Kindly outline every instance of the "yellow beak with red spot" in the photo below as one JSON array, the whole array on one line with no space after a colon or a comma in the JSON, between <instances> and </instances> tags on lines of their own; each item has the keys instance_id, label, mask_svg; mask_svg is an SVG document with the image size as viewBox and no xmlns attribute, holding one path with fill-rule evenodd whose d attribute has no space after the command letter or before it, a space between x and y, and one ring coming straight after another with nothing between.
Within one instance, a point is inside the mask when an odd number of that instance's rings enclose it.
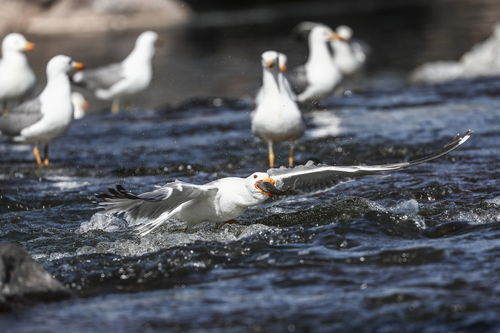
<instances>
[{"instance_id":1,"label":"yellow beak with red spot","mask_svg":"<svg viewBox=\"0 0 500 333\"><path fill-rule=\"evenodd\" d=\"M269 197L270 197L274 196L270 193L263 190L259 185L259 183L267 182L272 184L275 185L276 185L276 181L272 178L267 178L260 180L255 183L254 186L259 192Z\"/></svg>"}]
</instances>

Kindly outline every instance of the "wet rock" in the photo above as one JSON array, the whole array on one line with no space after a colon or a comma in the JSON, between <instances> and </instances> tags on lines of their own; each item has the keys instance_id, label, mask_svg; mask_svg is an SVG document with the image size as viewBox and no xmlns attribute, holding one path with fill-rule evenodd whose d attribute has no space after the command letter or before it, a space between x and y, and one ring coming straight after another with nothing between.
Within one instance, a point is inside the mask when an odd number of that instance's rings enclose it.
<instances>
[{"instance_id":1,"label":"wet rock","mask_svg":"<svg viewBox=\"0 0 500 333\"><path fill-rule=\"evenodd\" d=\"M54 0L17 1L10 0L2 2L2 9L0 27L0 32L4 33L13 30L24 31L35 34L88 33L97 33L111 31L142 30L147 29L159 29L187 22L190 15L190 10L186 4L180 0L151 0L147 1L135 0L91 0L87 1L73 0L66 1Z\"/></svg>"},{"instance_id":2,"label":"wet rock","mask_svg":"<svg viewBox=\"0 0 500 333\"><path fill-rule=\"evenodd\" d=\"M44 270L41 265L34 261L26 251L13 243L0 243L0 311L8 311L23 305L28 305L36 302L57 300L66 298L70 296L71 292Z\"/></svg>"},{"instance_id":3,"label":"wet rock","mask_svg":"<svg viewBox=\"0 0 500 333\"><path fill-rule=\"evenodd\" d=\"M496 76L500 75L500 23L497 23L494 28L492 36L483 42L476 45L468 52L463 55L460 60L456 62L450 61L439 61L425 64L414 70L409 79L415 83L435 84L460 79L468 79L480 77Z\"/></svg>"}]
</instances>

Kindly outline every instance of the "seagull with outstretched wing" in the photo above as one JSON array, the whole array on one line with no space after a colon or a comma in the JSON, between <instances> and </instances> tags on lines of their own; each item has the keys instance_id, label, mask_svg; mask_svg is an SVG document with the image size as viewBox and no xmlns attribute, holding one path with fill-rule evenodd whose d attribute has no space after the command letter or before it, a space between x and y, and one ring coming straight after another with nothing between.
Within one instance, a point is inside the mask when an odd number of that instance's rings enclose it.
<instances>
[{"instance_id":1,"label":"seagull with outstretched wing","mask_svg":"<svg viewBox=\"0 0 500 333\"><path fill-rule=\"evenodd\" d=\"M437 152L428 155L411 161L380 165L336 166L307 164L293 168L280 168L270 169L266 172L257 172L245 178L232 177L222 178L203 185L198 185L177 181L165 184L153 191L137 195L129 192L119 185L114 188L109 189L109 193L99 194L98 198L104 199L99 203L106 213L123 215L128 222L135 225L142 236L146 235L158 227L172 219L176 219L186 222L188 227L204 222L222 223L230 221L238 217L249 207L261 204L276 195L288 195L300 193L308 193L322 188L328 189L343 181L369 175L399 170L434 160L451 152L468 140L472 134L470 130L463 135L459 135Z\"/></svg>"}]
</instances>

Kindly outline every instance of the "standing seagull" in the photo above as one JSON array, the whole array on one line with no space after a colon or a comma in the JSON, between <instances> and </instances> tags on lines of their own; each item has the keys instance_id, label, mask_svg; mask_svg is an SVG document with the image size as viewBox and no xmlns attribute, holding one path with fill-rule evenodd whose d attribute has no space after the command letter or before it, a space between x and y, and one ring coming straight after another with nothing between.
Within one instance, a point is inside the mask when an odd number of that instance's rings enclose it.
<instances>
[{"instance_id":1,"label":"standing seagull","mask_svg":"<svg viewBox=\"0 0 500 333\"><path fill-rule=\"evenodd\" d=\"M151 62L155 52L155 44L158 38L157 32L147 31L142 33L137 39L133 51L120 63L116 63L94 69L87 70L75 73L72 77L73 83L93 91L96 97L103 100L113 100L112 105L112 112L115 113L119 112L119 99L122 97L136 94L146 89L149 85L152 78L152 66Z\"/></svg>"},{"instance_id":2,"label":"standing seagull","mask_svg":"<svg viewBox=\"0 0 500 333\"><path fill-rule=\"evenodd\" d=\"M332 50L329 45L330 41L339 37L328 27L323 25L315 25L312 29L308 37L309 49L309 56L306 64L293 70L289 77L292 88L296 91L298 102L313 101L318 101L326 97L332 93L335 87L339 84L343 77L341 72L337 65L332 60Z\"/></svg>"},{"instance_id":3,"label":"standing seagull","mask_svg":"<svg viewBox=\"0 0 500 333\"><path fill-rule=\"evenodd\" d=\"M49 165L48 154L48 144L63 134L69 127L73 119L73 109L71 99L71 87L68 75L69 71L83 69L83 64L74 61L69 57L63 55L59 55L54 57L48 62L46 70L47 74L47 85L39 96L15 107L8 113L0 118L0 134L13 137L13 141L31 143L35 145L33 152L38 167ZM44 159L42 160L38 147L39 144L44 144Z\"/></svg>"},{"instance_id":4,"label":"standing seagull","mask_svg":"<svg viewBox=\"0 0 500 333\"><path fill-rule=\"evenodd\" d=\"M2 57L0 61L0 99L3 109L6 110L10 101L18 101L23 99L33 91L36 82L36 78L29 64L26 56L24 52L34 50L34 43L27 41L24 36L18 33L11 33L4 38L2 44Z\"/></svg>"},{"instance_id":5,"label":"standing seagull","mask_svg":"<svg viewBox=\"0 0 500 333\"><path fill-rule=\"evenodd\" d=\"M286 78L280 70L279 53L275 51L267 51L262 54L263 82L261 96L257 103L256 108L251 115L252 132L268 144L268 157L270 167L274 167L275 161L275 157L273 147L273 142L290 141L289 154L289 166L293 168L294 162L294 141L302 137L305 127L301 113L289 90L289 86Z\"/></svg>"},{"instance_id":6,"label":"standing seagull","mask_svg":"<svg viewBox=\"0 0 500 333\"><path fill-rule=\"evenodd\" d=\"M142 237L173 218L187 223L188 228L202 222L224 223L232 220L243 214L248 207L263 203L274 195L284 195L308 193L324 189L329 189L339 183L372 174L376 174L387 171L395 171L433 160L446 154L460 146L473 134L469 130L465 135L459 136L443 147L440 151L412 161L384 165L336 166L307 164L293 168L270 169L266 172L256 172L246 178L229 177L216 180L203 185L198 185L177 181L166 184L152 191L137 195L129 192L119 185L115 189L111 188L108 193L97 196L105 201L100 202L106 213L123 215L129 223L137 225Z\"/></svg>"},{"instance_id":7,"label":"standing seagull","mask_svg":"<svg viewBox=\"0 0 500 333\"><path fill-rule=\"evenodd\" d=\"M365 63L369 52L369 47L364 43L358 40L352 39L353 33L352 28L342 25L336 28L336 36L331 43L334 51L334 55L333 60L342 72L344 76L349 76L359 72Z\"/></svg>"}]
</instances>

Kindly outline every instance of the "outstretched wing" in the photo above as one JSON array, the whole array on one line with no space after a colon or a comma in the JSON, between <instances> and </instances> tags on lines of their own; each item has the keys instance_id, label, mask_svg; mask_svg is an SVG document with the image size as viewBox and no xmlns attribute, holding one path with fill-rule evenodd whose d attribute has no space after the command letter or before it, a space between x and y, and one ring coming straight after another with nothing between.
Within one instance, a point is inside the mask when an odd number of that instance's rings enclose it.
<instances>
[{"instance_id":1,"label":"outstretched wing","mask_svg":"<svg viewBox=\"0 0 500 333\"><path fill-rule=\"evenodd\" d=\"M108 89L115 84L124 78L123 67L121 63L116 63L94 69L85 70L76 72L72 77L72 82L76 85L78 85L90 90L94 91L98 89Z\"/></svg>"},{"instance_id":2,"label":"outstretched wing","mask_svg":"<svg viewBox=\"0 0 500 333\"><path fill-rule=\"evenodd\" d=\"M41 102L39 98L34 98L36 99L29 100L21 104L16 106L5 114L0 117L0 133L4 135L11 136L15 136L20 134L23 129L32 125L39 121L43 116L41 112Z\"/></svg>"},{"instance_id":3,"label":"outstretched wing","mask_svg":"<svg viewBox=\"0 0 500 333\"><path fill-rule=\"evenodd\" d=\"M108 189L108 193L96 195L99 198L104 200L98 204L104 209L106 213L117 214L124 214L126 219L130 222L140 222L139 230L143 236L158 227L171 217L181 205L194 199L214 196L218 189L217 187L209 185L196 185L178 181L174 181L156 189L156 190L137 195L127 191L121 185Z\"/></svg>"},{"instance_id":4,"label":"outstretched wing","mask_svg":"<svg viewBox=\"0 0 500 333\"><path fill-rule=\"evenodd\" d=\"M311 163L293 168L268 169L267 173L276 181L277 187L273 188L272 184L268 183L262 184L268 192L279 195L310 192L334 186L340 182L366 175L375 174L388 171L395 171L430 161L438 158L449 153L457 148L470 138L472 131L470 130L463 135L459 135L446 145L439 151L411 161L391 164L379 165L338 166L320 165L314 165Z\"/></svg>"}]
</instances>

